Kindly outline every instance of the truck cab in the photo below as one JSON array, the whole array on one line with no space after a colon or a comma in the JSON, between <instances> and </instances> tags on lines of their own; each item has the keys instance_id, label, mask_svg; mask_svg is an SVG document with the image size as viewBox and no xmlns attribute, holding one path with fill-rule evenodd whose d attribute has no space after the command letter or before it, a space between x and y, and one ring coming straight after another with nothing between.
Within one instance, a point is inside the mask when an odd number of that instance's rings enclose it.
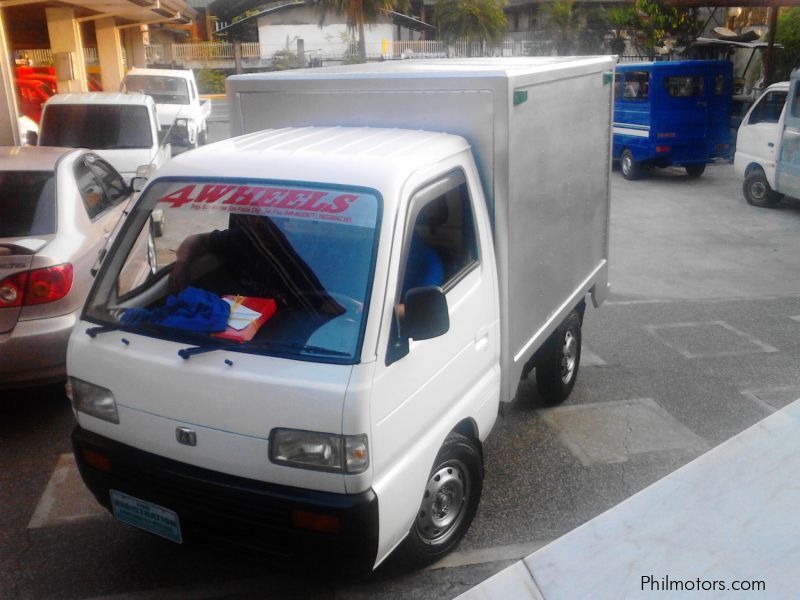
<instances>
[{"instance_id":1,"label":"truck cab","mask_svg":"<svg viewBox=\"0 0 800 600\"><path fill-rule=\"evenodd\" d=\"M734 167L737 174L743 178L743 195L749 204L761 207L775 207L783 195L800 196L800 190L796 181L798 160L795 138L799 132L795 103L787 103L787 97L797 98L797 75L793 72L791 81L780 82L770 85L753 105L743 120L738 131Z\"/></svg>"},{"instance_id":2,"label":"truck cab","mask_svg":"<svg viewBox=\"0 0 800 600\"><path fill-rule=\"evenodd\" d=\"M619 161L622 174L626 179L639 179L643 167L683 166L690 177L700 177L708 163L730 156L730 115L732 91L732 66L730 61L664 61L620 65L616 69L613 134L613 158Z\"/></svg>"},{"instance_id":3,"label":"truck cab","mask_svg":"<svg viewBox=\"0 0 800 600\"><path fill-rule=\"evenodd\" d=\"M169 141L179 146L195 148L206 143L207 137L207 120L211 112L210 100L200 99L193 71L189 70L154 69L134 68L127 73L122 85L122 90L130 92L140 92L153 98L157 106L161 131L168 136Z\"/></svg>"},{"instance_id":4,"label":"truck cab","mask_svg":"<svg viewBox=\"0 0 800 600\"><path fill-rule=\"evenodd\" d=\"M150 97L142 94L99 93L55 94L44 106L38 141L39 146L87 148L92 150L110 163L128 182L136 176L139 166L150 165L149 171L157 169L171 158L171 149L169 145L160 143L156 105Z\"/></svg>"}]
</instances>

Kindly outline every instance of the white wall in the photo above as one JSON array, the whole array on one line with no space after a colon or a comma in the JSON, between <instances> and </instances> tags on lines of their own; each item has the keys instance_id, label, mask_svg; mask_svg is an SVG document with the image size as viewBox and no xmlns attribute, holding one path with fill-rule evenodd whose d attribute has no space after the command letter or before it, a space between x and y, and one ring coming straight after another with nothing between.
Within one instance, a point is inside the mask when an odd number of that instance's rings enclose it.
<instances>
[{"instance_id":1,"label":"white wall","mask_svg":"<svg viewBox=\"0 0 800 600\"><path fill-rule=\"evenodd\" d=\"M293 52L297 52L297 40L302 38L307 58L317 55L339 57L347 51L347 42L348 34L355 42L357 35L350 35L343 18L336 15L329 15L323 27L319 26L319 12L303 7L293 9L286 9L272 15L266 15L258 19L258 32L262 58L269 58L276 52L287 47ZM365 37L368 55L381 55L383 39L387 41L389 51L391 51L391 43L396 34L396 29L388 19L384 22L365 27ZM403 31L402 37L406 39L411 37L407 31Z\"/></svg>"}]
</instances>

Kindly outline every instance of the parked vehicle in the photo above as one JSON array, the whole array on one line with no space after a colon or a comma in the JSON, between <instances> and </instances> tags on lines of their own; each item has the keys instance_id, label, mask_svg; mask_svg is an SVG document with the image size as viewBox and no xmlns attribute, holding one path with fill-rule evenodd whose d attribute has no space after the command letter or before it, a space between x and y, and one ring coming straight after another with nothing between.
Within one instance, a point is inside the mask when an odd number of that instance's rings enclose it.
<instances>
[{"instance_id":1,"label":"parked vehicle","mask_svg":"<svg viewBox=\"0 0 800 600\"><path fill-rule=\"evenodd\" d=\"M798 180L800 161L796 137L800 136L800 115L797 111L797 101L793 100L792 107L787 110L787 97L798 98L796 87L797 75L793 72L791 80L770 85L747 113L738 131L734 163L735 173L744 178L743 193L748 204L763 207L775 207L785 193L800 198L800 187Z\"/></svg>"},{"instance_id":2,"label":"parked vehicle","mask_svg":"<svg viewBox=\"0 0 800 600\"><path fill-rule=\"evenodd\" d=\"M618 66L615 78L615 91L613 137L613 158L619 160L621 172L627 180L639 179L643 167L683 166L691 177L700 177L707 165L715 160L728 158L731 150L730 118L732 93L731 80L732 67L730 61L663 61L665 62L633 63Z\"/></svg>"},{"instance_id":3,"label":"parked vehicle","mask_svg":"<svg viewBox=\"0 0 800 600\"><path fill-rule=\"evenodd\" d=\"M16 88L19 104L19 109L22 114L36 123L40 123L43 104L53 95L53 91L47 83L33 79L16 79L14 83Z\"/></svg>"},{"instance_id":4,"label":"parked vehicle","mask_svg":"<svg viewBox=\"0 0 800 600\"><path fill-rule=\"evenodd\" d=\"M38 143L43 146L86 148L92 149L116 168L128 182L135 177L140 166L151 165L151 170L155 170L172 157L170 144L162 144L159 139L159 124L155 103L151 97L143 94L97 93L75 94L56 94L45 104Z\"/></svg>"},{"instance_id":5,"label":"parked vehicle","mask_svg":"<svg viewBox=\"0 0 800 600\"><path fill-rule=\"evenodd\" d=\"M195 148L207 142L207 120L211 112L210 100L200 99L193 71L189 70L150 69L134 68L127 73L123 82L123 89L132 92L140 92L152 96L157 104L161 130L169 133L169 141L177 145Z\"/></svg>"},{"instance_id":6,"label":"parked vehicle","mask_svg":"<svg viewBox=\"0 0 800 600\"><path fill-rule=\"evenodd\" d=\"M68 335L78 317L92 280L91 269L115 228L131 195L130 190L113 167L96 155L85 150L25 146L0 148L0 388L37 384L64 378ZM138 260L132 262L125 277L136 279L155 267L154 256L147 262L147 231L137 247Z\"/></svg>"},{"instance_id":7,"label":"parked vehicle","mask_svg":"<svg viewBox=\"0 0 800 600\"><path fill-rule=\"evenodd\" d=\"M612 57L403 62L232 77L227 84L235 137L174 158L148 183L102 267L69 346L72 399L78 422L72 440L81 475L93 494L122 521L179 542L199 537L236 538L288 558L325 567L337 561L347 570L371 570L396 549L411 564L434 561L452 549L467 530L479 503L483 479L482 446L501 408L514 400L519 380L535 369L538 388L546 402L562 402L573 389L578 372L587 293L598 307L607 296ZM155 207L163 207L181 237L157 244L158 254L175 256L137 289L118 284L132 245ZM232 310L204 334L198 321L172 327L170 307L184 296L204 297L203 328L221 295Z\"/></svg>"}]
</instances>

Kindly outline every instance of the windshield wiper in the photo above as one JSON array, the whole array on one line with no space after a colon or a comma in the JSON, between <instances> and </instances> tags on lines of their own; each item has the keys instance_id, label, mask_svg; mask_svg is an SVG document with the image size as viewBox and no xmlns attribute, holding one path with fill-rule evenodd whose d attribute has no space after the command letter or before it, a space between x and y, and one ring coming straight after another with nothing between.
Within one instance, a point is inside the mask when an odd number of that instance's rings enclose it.
<instances>
[{"instance_id":1,"label":"windshield wiper","mask_svg":"<svg viewBox=\"0 0 800 600\"><path fill-rule=\"evenodd\" d=\"M122 327L122 325L104 325L100 326L91 327L85 330L85 332L90 338L94 339L98 334L120 330Z\"/></svg>"},{"instance_id":2,"label":"windshield wiper","mask_svg":"<svg viewBox=\"0 0 800 600\"><path fill-rule=\"evenodd\" d=\"M349 353L339 351L316 346L297 343L287 343L264 341L246 345L247 348L262 348L276 350L291 350L299 352L305 352L323 355L340 356L350 356ZM241 346L219 345L202 345L184 348L178 351L178 355L186 361L195 355L220 350L232 350Z\"/></svg>"}]
</instances>

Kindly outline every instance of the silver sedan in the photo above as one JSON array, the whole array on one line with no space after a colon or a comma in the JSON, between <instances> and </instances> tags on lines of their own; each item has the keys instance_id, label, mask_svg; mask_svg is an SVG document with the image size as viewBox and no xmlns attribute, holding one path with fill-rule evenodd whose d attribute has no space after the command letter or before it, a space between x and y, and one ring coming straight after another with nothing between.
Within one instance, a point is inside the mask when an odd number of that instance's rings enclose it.
<instances>
[{"instance_id":1,"label":"silver sedan","mask_svg":"<svg viewBox=\"0 0 800 600\"><path fill-rule=\"evenodd\" d=\"M131 190L114 168L96 155L86 150L26 146L0 148L0 389L56 381L64 378L67 343L69 333L78 317L93 280L92 270L98 263L103 250L115 233L132 195ZM154 244L151 233L140 242L142 261L131 266L129 275L133 280L143 277L141 273L155 268Z\"/></svg>"}]
</instances>

